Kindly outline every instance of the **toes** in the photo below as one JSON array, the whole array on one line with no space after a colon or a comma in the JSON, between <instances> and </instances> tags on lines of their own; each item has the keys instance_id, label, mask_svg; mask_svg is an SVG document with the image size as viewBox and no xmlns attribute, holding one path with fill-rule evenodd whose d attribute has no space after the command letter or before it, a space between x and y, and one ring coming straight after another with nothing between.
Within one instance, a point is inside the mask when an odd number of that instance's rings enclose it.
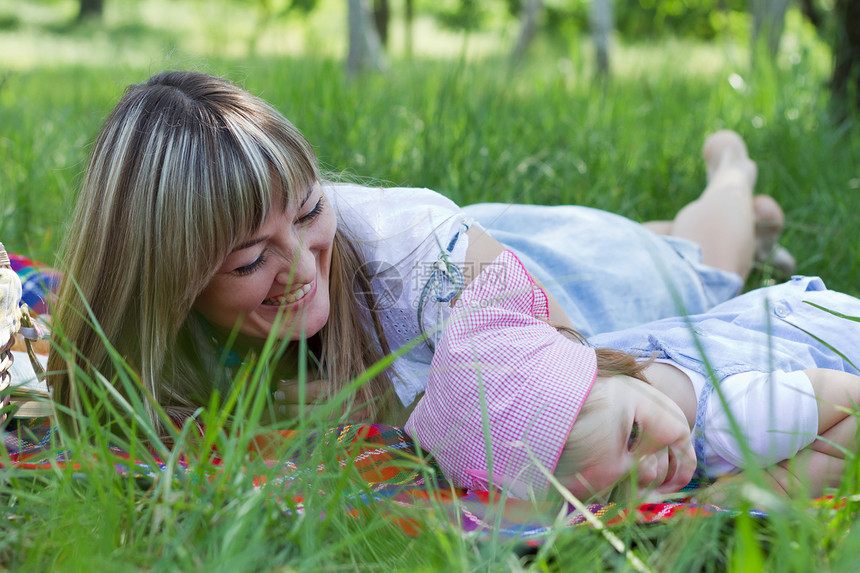
<instances>
[{"instance_id":1,"label":"toes","mask_svg":"<svg viewBox=\"0 0 860 573\"><path fill-rule=\"evenodd\" d=\"M749 160L749 158L746 146L740 135L733 131L729 130L720 130L710 135L706 140L703 149L703 154L706 164L709 180L716 171L726 162L737 162L743 160Z\"/></svg>"},{"instance_id":2,"label":"toes","mask_svg":"<svg viewBox=\"0 0 860 573\"><path fill-rule=\"evenodd\" d=\"M771 197L767 195L758 195L753 198L753 205L755 221L755 258L757 262L762 262L769 258L776 247L784 226L784 214L778 203Z\"/></svg>"},{"instance_id":3,"label":"toes","mask_svg":"<svg viewBox=\"0 0 860 573\"><path fill-rule=\"evenodd\" d=\"M773 274L779 278L786 279L793 275L796 269L796 261L792 254L784 247L778 244L774 244L771 250L760 258L758 251L756 254L756 262L760 265L764 266L770 269Z\"/></svg>"},{"instance_id":4,"label":"toes","mask_svg":"<svg viewBox=\"0 0 860 573\"><path fill-rule=\"evenodd\" d=\"M760 194L753 197L753 206L756 223L765 223L777 226L781 229L784 224L784 213L778 202L772 197L768 195Z\"/></svg>"}]
</instances>

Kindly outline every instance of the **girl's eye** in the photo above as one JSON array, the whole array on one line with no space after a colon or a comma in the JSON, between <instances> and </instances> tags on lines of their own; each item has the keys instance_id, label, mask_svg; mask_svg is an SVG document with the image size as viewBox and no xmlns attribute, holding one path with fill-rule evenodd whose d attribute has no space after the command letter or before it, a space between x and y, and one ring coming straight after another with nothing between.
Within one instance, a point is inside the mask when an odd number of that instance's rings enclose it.
<instances>
[{"instance_id":1,"label":"girl's eye","mask_svg":"<svg viewBox=\"0 0 860 573\"><path fill-rule=\"evenodd\" d=\"M315 219L322 213L324 205L324 196L321 196L316 204L313 209L306 214L299 218L299 223L306 224L311 222Z\"/></svg>"},{"instance_id":2,"label":"girl's eye","mask_svg":"<svg viewBox=\"0 0 860 573\"><path fill-rule=\"evenodd\" d=\"M627 447L629 451L633 451L638 444L641 436L641 432L640 427L638 422L634 420L632 425L630 434L628 438Z\"/></svg>"},{"instance_id":3,"label":"girl's eye","mask_svg":"<svg viewBox=\"0 0 860 573\"><path fill-rule=\"evenodd\" d=\"M233 270L234 274L241 276L247 275L252 273L261 267L265 264L266 256L265 250L256 260L249 264L244 266L239 267Z\"/></svg>"}]
</instances>

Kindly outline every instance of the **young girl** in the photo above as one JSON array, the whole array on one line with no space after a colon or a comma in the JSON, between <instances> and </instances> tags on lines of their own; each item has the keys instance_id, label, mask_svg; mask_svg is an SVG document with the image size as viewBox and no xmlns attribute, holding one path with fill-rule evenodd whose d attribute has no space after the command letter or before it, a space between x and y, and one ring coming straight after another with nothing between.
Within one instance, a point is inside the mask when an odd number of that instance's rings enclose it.
<instances>
[{"instance_id":1,"label":"young girl","mask_svg":"<svg viewBox=\"0 0 860 573\"><path fill-rule=\"evenodd\" d=\"M815 496L840 482L845 451L856 451L857 417L850 412L860 400L860 348L855 339L860 325L817 308L806 301L849 315L860 316L860 300L826 289L819 278L795 277L787 283L750 292L699 315L663 320L624 331L592 337L589 346L573 340L547 323L546 297L511 251L504 253L462 293L435 356L426 392L407 423L406 429L439 463L454 486L477 490L504 486L514 497L546 496L550 484L537 464L554 473L564 486L580 498L605 498L615 485L628 479L642 496L677 493L697 474L711 480L756 464L765 469L777 488L791 495ZM821 341L829 341L844 352L842 357Z\"/></svg>"}]
</instances>

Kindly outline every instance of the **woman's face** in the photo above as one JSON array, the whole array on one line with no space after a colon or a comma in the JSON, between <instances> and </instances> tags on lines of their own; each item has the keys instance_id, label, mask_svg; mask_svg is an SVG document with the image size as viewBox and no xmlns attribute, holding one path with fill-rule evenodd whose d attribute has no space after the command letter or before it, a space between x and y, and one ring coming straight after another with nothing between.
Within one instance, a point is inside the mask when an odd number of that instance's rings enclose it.
<instances>
[{"instance_id":1,"label":"woman's face","mask_svg":"<svg viewBox=\"0 0 860 573\"><path fill-rule=\"evenodd\" d=\"M282 211L275 207L257 233L247 237L230 253L209 284L196 300L194 307L213 325L230 330L239 324L238 333L247 337L264 340L277 325L280 338L289 337L294 340L315 335L327 322L330 310L329 287L332 248L336 227L336 218L319 185L315 185L297 205Z\"/></svg>"}]
</instances>

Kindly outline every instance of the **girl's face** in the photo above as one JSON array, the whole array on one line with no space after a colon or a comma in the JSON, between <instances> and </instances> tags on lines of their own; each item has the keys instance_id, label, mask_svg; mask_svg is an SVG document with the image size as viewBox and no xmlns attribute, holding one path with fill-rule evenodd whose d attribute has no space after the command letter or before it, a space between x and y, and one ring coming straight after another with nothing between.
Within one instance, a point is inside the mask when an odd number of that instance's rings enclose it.
<instances>
[{"instance_id":1,"label":"girl's face","mask_svg":"<svg viewBox=\"0 0 860 573\"><path fill-rule=\"evenodd\" d=\"M319 185L315 185L298 204L283 211L275 207L257 233L247 237L232 251L193 306L213 325L229 330L239 323L239 334L256 339L265 339L278 322L281 337L289 336L292 340L315 335L326 324L330 312L329 285L332 247L336 228L336 218Z\"/></svg>"},{"instance_id":2,"label":"girl's face","mask_svg":"<svg viewBox=\"0 0 860 573\"><path fill-rule=\"evenodd\" d=\"M600 456L589 466L563 484L578 497L587 498L599 494L605 495L615 484L627 478L637 485L639 494L665 494L677 492L691 480L696 468L696 459L693 447L690 426L680 407L666 395L644 382L628 376L615 376L601 383L613 385L605 405L592 413L599 418L601 426L593 449Z\"/></svg>"}]
</instances>

